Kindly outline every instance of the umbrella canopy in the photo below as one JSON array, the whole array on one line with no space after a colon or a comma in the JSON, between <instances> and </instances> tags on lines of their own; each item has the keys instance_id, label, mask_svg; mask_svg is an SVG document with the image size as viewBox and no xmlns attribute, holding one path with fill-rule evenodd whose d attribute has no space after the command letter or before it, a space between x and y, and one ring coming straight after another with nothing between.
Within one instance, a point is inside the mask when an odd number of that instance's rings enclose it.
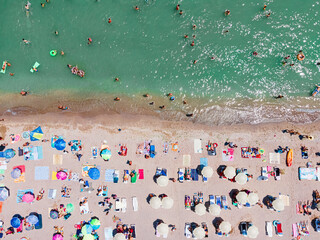
<instances>
[{"instance_id":1,"label":"umbrella canopy","mask_svg":"<svg viewBox=\"0 0 320 240\"><path fill-rule=\"evenodd\" d=\"M13 217L10 222L11 226L14 228L19 228L21 224L21 219L17 217Z\"/></svg>"},{"instance_id":2,"label":"umbrella canopy","mask_svg":"<svg viewBox=\"0 0 320 240\"><path fill-rule=\"evenodd\" d=\"M22 201L28 203L34 202L33 201L35 197L33 193L29 192L25 193L22 197Z\"/></svg>"},{"instance_id":3,"label":"umbrella canopy","mask_svg":"<svg viewBox=\"0 0 320 240\"><path fill-rule=\"evenodd\" d=\"M272 202L273 208L277 211L283 211L284 209L284 203L282 199L277 198L277 199Z\"/></svg>"},{"instance_id":4,"label":"umbrella canopy","mask_svg":"<svg viewBox=\"0 0 320 240\"><path fill-rule=\"evenodd\" d=\"M223 233L228 234L231 230L231 224L229 222L225 221L223 221L219 226L220 231Z\"/></svg>"},{"instance_id":5,"label":"umbrella canopy","mask_svg":"<svg viewBox=\"0 0 320 240\"><path fill-rule=\"evenodd\" d=\"M66 142L61 138L57 139L54 143L54 147L58 150L61 151L65 149L66 145Z\"/></svg>"},{"instance_id":6,"label":"umbrella canopy","mask_svg":"<svg viewBox=\"0 0 320 240\"><path fill-rule=\"evenodd\" d=\"M70 204L67 204L66 209L67 213L72 213L74 210L74 205L72 203L68 203Z\"/></svg>"},{"instance_id":7,"label":"umbrella canopy","mask_svg":"<svg viewBox=\"0 0 320 240\"><path fill-rule=\"evenodd\" d=\"M253 225L249 227L247 231L247 234L249 238L257 238L258 234L259 236L259 231L257 227Z\"/></svg>"},{"instance_id":8,"label":"umbrella canopy","mask_svg":"<svg viewBox=\"0 0 320 240\"><path fill-rule=\"evenodd\" d=\"M251 192L250 194L249 192L248 198L248 202L252 205L256 204L259 200L259 196L255 193Z\"/></svg>"},{"instance_id":9,"label":"umbrella canopy","mask_svg":"<svg viewBox=\"0 0 320 240\"><path fill-rule=\"evenodd\" d=\"M160 223L157 227L157 232L161 235L167 235L169 233L169 229L168 225L164 223Z\"/></svg>"},{"instance_id":10,"label":"umbrella canopy","mask_svg":"<svg viewBox=\"0 0 320 240\"><path fill-rule=\"evenodd\" d=\"M224 173L225 177L229 179L233 179L236 174L235 168L231 166L228 166L224 171Z\"/></svg>"},{"instance_id":11,"label":"umbrella canopy","mask_svg":"<svg viewBox=\"0 0 320 240\"><path fill-rule=\"evenodd\" d=\"M22 173L20 168L15 168L11 173L11 177L14 179L18 179L21 175Z\"/></svg>"},{"instance_id":12,"label":"umbrella canopy","mask_svg":"<svg viewBox=\"0 0 320 240\"><path fill-rule=\"evenodd\" d=\"M8 188L6 187L0 187L0 201L4 201L10 196L10 192Z\"/></svg>"},{"instance_id":13,"label":"umbrella canopy","mask_svg":"<svg viewBox=\"0 0 320 240\"><path fill-rule=\"evenodd\" d=\"M53 209L50 211L50 218L55 219L57 219L59 216L59 214L57 210Z\"/></svg>"},{"instance_id":14,"label":"umbrella canopy","mask_svg":"<svg viewBox=\"0 0 320 240\"><path fill-rule=\"evenodd\" d=\"M208 166L207 166L203 168L201 172L202 176L207 177L205 178L209 178L212 177L213 173L213 171L212 167Z\"/></svg>"},{"instance_id":15,"label":"umbrella canopy","mask_svg":"<svg viewBox=\"0 0 320 240\"><path fill-rule=\"evenodd\" d=\"M114 240L126 240L125 235L122 233L118 233L114 236Z\"/></svg>"},{"instance_id":16,"label":"umbrella canopy","mask_svg":"<svg viewBox=\"0 0 320 240\"><path fill-rule=\"evenodd\" d=\"M52 240L63 240L63 236L59 233L55 233L53 236Z\"/></svg>"},{"instance_id":17,"label":"umbrella canopy","mask_svg":"<svg viewBox=\"0 0 320 240\"><path fill-rule=\"evenodd\" d=\"M248 200L248 196L246 192L240 191L242 192L239 192L236 196L236 198L239 204L245 205L246 204Z\"/></svg>"},{"instance_id":18,"label":"umbrella canopy","mask_svg":"<svg viewBox=\"0 0 320 240\"><path fill-rule=\"evenodd\" d=\"M107 149L102 149L100 153L100 156L105 160L109 160L111 157L111 150L110 150L106 148Z\"/></svg>"},{"instance_id":19,"label":"umbrella canopy","mask_svg":"<svg viewBox=\"0 0 320 240\"><path fill-rule=\"evenodd\" d=\"M160 199L161 198L154 196L156 197L153 197L151 198L149 203L151 207L155 209L159 209L162 203Z\"/></svg>"},{"instance_id":20,"label":"umbrella canopy","mask_svg":"<svg viewBox=\"0 0 320 240\"><path fill-rule=\"evenodd\" d=\"M84 236L82 239L83 240L94 240L95 238L93 235L89 234L85 235Z\"/></svg>"},{"instance_id":21,"label":"umbrella canopy","mask_svg":"<svg viewBox=\"0 0 320 240\"><path fill-rule=\"evenodd\" d=\"M163 176L163 175L157 178L157 184L162 187L164 187L168 185L169 180L167 176Z\"/></svg>"},{"instance_id":22,"label":"umbrella canopy","mask_svg":"<svg viewBox=\"0 0 320 240\"><path fill-rule=\"evenodd\" d=\"M245 173L241 172L242 173L238 173L235 178L235 180L238 184L243 185L246 183L247 183L248 179L247 175Z\"/></svg>"},{"instance_id":23,"label":"umbrella canopy","mask_svg":"<svg viewBox=\"0 0 320 240\"><path fill-rule=\"evenodd\" d=\"M96 180L100 178L100 172L98 168L94 167L89 169L88 174L91 179Z\"/></svg>"},{"instance_id":24,"label":"umbrella canopy","mask_svg":"<svg viewBox=\"0 0 320 240\"><path fill-rule=\"evenodd\" d=\"M67 173L64 171L58 171L56 175L57 179L61 180L65 180L67 177Z\"/></svg>"},{"instance_id":25,"label":"umbrella canopy","mask_svg":"<svg viewBox=\"0 0 320 240\"><path fill-rule=\"evenodd\" d=\"M196 205L195 208L195 213L199 215L200 216L204 215L206 211L206 208L204 204L200 203Z\"/></svg>"},{"instance_id":26,"label":"umbrella canopy","mask_svg":"<svg viewBox=\"0 0 320 240\"><path fill-rule=\"evenodd\" d=\"M84 235L89 234L91 234L93 230L92 226L88 223L87 223L83 225L81 229L81 233Z\"/></svg>"},{"instance_id":27,"label":"umbrella canopy","mask_svg":"<svg viewBox=\"0 0 320 240\"><path fill-rule=\"evenodd\" d=\"M217 216L219 216L221 211L221 209L219 205L215 204L211 204L209 207L209 211L212 215Z\"/></svg>"},{"instance_id":28,"label":"umbrella canopy","mask_svg":"<svg viewBox=\"0 0 320 240\"><path fill-rule=\"evenodd\" d=\"M172 198L168 197L164 197L162 200L162 207L166 209L168 209L172 208L173 204L174 204L174 200Z\"/></svg>"},{"instance_id":29,"label":"umbrella canopy","mask_svg":"<svg viewBox=\"0 0 320 240\"><path fill-rule=\"evenodd\" d=\"M101 225L100 220L96 218L92 218L90 221L90 224L94 230L100 229L99 228Z\"/></svg>"},{"instance_id":30,"label":"umbrella canopy","mask_svg":"<svg viewBox=\"0 0 320 240\"><path fill-rule=\"evenodd\" d=\"M42 136L43 136L43 132L40 126L34 130L30 132L30 140L33 141L37 141L41 140Z\"/></svg>"},{"instance_id":31,"label":"umbrella canopy","mask_svg":"<svg viewBox=\"0 0 320 240\"><path fill-rule=\"evenodd\" d=\"M37 216L33 214L29 215L26 219L26 221L33 225L37 224L39 221L39 220L38 216Z\"/></svg>"},{"instance_id":32,"label":"umbrella canopy","mask_svg":"<svg viewBox=\"0 0 320 240\"><path fill-rule=\"evenodd\" d=\"M193 230L193 234L195 238L196 239L203 239L205 236L205 230L201 227L197 227Z\"/></svg>"}]
</instances>

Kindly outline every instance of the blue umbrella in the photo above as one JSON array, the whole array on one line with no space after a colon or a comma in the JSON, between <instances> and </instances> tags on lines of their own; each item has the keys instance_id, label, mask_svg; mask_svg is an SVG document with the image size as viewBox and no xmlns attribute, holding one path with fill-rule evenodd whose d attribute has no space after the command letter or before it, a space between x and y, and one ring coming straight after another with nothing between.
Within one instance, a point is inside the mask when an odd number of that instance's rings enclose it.
<instances>
[{"instance_id":1,"label":"blue umbrella","mask_svg":"<svg viewBox=\"0 0 320 240\"><path fill-rule=\"evenodd\" d=\"M42 138L43 134L43 132L40 126L34 130L30 132L30 140L33 141L38 141Z\"/></svg>"},{"instance_id":2,"label":"blue umbrella","mask_svg":"<svg viewBox=\"0 0 320 240\"><path fill-rule=\"evenodd\" d=\"M33 225L37 224L39 221L39 219L36 215L32 214L33 215L29 215L26 219L26 221Z\"/></svg>"},{"instance_id":3,"label":"blue umbrella","mask_svg":"<svg viewBox=\"0 0 320 240\"><path fill-rule=\"evenodd\" d=\"M99 169L94 167L95 168L90 168L88 172L89 177L94 180L96 180L100 178L100 173Z\"/></svg>"},{"instance_id":4,"label":"blue umbrella","mask_svg":"<svg viewBox=\"0 0 320 240\"><path fill-rule=\"evenodd\" d=\"M59 216L59 214L57 210L53 209L50 211L50 217L53 219L57 219Z\"/></svg>"},{"instance_id":5,"label":"blue umbrella","mask_svg":"<svg viewBox=\"0 0 320 240\"><path fill-rule=\"evenodd\" d=\"M54 146L57 150L61 151L65 149L66 145L66 143L63 139L59 138L59 139L55 141Z\"/></svg>"},{"instance_id":6,"label":"blue umbrella","mask_svg":"<svg viewBox=\"0 0 320 240\"><path fill-rule=\"evenodd\" d=\"M21 169L17 168L13 169L13 171L11 173L11 177L14 179L18 179L21 175Z\"/></svg>"},{"instance_id":7,"label":"blue umbrella","mask_svg":"<svg viewBox=\"0 0 320 240\"><path fill-rule=\"evenodd\" d=\"M19 228L21 224L21 220L17 217L13 217L10 222L12 227L15 228Z\"/></svg>"},{"instance_id":8,"label":"blue umbrella","mask_svg":"<svg viewBox=\"0 0 320 240\"><path fill-rule=\"evenodd\" d=\"M7 199L10 194L9 189L6 187L0 187L0 201L5 201Z\"/></svg>"}]
</instances>

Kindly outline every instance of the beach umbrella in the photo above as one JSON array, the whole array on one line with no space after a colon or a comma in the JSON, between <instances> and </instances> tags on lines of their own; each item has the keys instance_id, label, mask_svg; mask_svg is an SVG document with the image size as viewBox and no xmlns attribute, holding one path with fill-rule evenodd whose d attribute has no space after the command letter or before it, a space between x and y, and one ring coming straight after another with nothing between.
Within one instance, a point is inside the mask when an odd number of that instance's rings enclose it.
<instances>
[{"instance_id":1,"label":"beach umbrella","mask_svg":"<svg viewBox=\"0 0 320 240\"><path fill-rule=\"evenodd\" d=\"M161 235L167 235L169 233L169 229L168 225L164 223L160 223L157 227L157 232Z\"/></svg>"},{"instance_id":2,"label":"beach umbrella","mask_svg":"<svg viewBox=\"0 0 320 240\"><path fill-rule=\"evenodd\" d=\"M61 180L65 180L67 177L67 173L64 171L58 171L56 175L57 179Z\"/></svg>"},{"instance_id":3,"label":"beach umbrella","mask_svg":"<svg viewBox=\"0 0 320 240\"><path fill-rule=\"evenodd\" d=\"M30 132L30 140L33 141L37 141L41 140L42 136L43 136L43 132L40 126L34 130Z\"/></svg>"},{"instance_id":4,"label":"beach umbrella","mask_svg":"<svg viewBox=\"0 0 320 240\"><path fill-rule=\"evenodd\" d=\"M0 201L4 201L10 196L10 192L8 188L6 187L0 187Z\"/></svg>"},{"instance_id":5,"label":"beach umbrella","mask_svg":"<svg viewBox=\"0 0 320 240\"><path fill-rule=\"evenodd\" d=\"M272 202L273 208L277 211L283 211L284 209L284 203L282 199L277 198L277 199Z\"/></svg>"},{"instance_id":6,"label":"beach umbrella","mask_svg":"<svg viewBox=\"0 0 320 240\"><path fill-rule=\"evenodd\" d=\"M157 178L157 184L162 187L164 187L168 185L169 180L167 176L163 176L163 175Z\"/></svg>"},{"instance_id":7,"label":"beach umbrella","mask_svg":"<svg viewBox=\"0 0 320 240\"><path fill-rule=\"evenodd\" d=\"M100 172L98 168L94 167L89 169L88 174L91 179L96 180L100 178Z\"/></svg>"},{"instance_id":8,"label":"beach umbrella","mask_svg":"<svg viewBox=\"0 0 320 240\"><path fill-rule=\"evenodd\" d=\"M33 214L29 215L26 219L26 221L33 225L37 224L39 221L39 219L36 215Z\"/></svg>"},{"instance_id":9,"label":"beach umbrella","mask_svg":"<svg viewBox=\"0 0 320 240\"><path fill-rule=\"evenodd\" d=\"M159 209L162 203L160 199L161 198L154 196L156 197L153 197L151 198L149 203L151 207L155 209Z\"/></svg>"},{"instance_id":10,"label":"beach umbrella","mask_svg":"<svg viewBox=\"0 0 320 240\"><path fill-rule=\"evenodd\" d=\"M101 225L100 220L96 218L92 218L90 221L90 224L94 230L100 229L99 228Z\"/></svg>"},{"instance_id":11,"label":"beach umbrella","mask_svg":"<svg viewBox=\"0 0 320 240\"><path fill-rule=\"evenodd\" d=\"M23 237L19 240L30 240L25 237Z\"/></svg>"},{"instance_id":12,"label":"beach umbrella","mask_svg":"<svg viewBox=\"0 0 320 240\"><path fill-rule=\"evenodd\" d=\"M110 150L106 148L107 149L102 149L100 153L100 156L105 160L109 160L111 157L111 150Z\"/></svg>"},{"instance_id":13,"label":"beach umbrella","mask_svg":"<svg viewBox=\"0 0 320 240\"><path fill-rule=\"evenodd\" d=\"M169 209L173 207L174 201L172 198L168 197L164 197L162 200L162 207L166 209Z\"/></svg>"},{"instance_id":14,"label":"beach umbrella","mask_svg":"<svg viewBox=\"0 0 320 240\"><path fill-rule=\"evenodd\" d=\"M193 230L193 234L195 238L196 239L203 239L205 236L205 230L201 227L197 227Z\"/></svg>"},{"instance_id":15,"label":"beach umbrella","mask_svg":"<svg viewBox=\"0 0 320 240\"><path fill-rule=\"evenodd\" d=\"M206 211L206 208L204 204L200 203L196 205L195 208L195 213L199 215L200 216L204 215Z\"/></svg>"},{"instance_id":16,"label":"beach umbrella","mask_svg":"<svg viewBox=\"0 0 320 240\"><path fill-rule=\"evenodd\" d=\"M255 205L259 200L259 195L258 197L257 193L250 192L248 196L248 201L251 205Z\"/></svg>"},{"instance_id":17,"label":"beach umbrella","mask_svg":"<svg viewBox=\"0 0 320 240\"><path fill-rule=\"evenodd\" d=\"M228 234L231 230L231 224L229 222L225 221L224 220L221 224L220 222L219 228L222 233Z\"/></svg>"},{"instance_id":18,"label":"beach umbrella","mask_svg":"<svg viewBox=\"0 0 320 240\"><path fill-rule=\"evenodd\" d=\"M50 211L50 218L55 219L57 219L59 216L59 214L57 210L53 209Z\"/></svg>"},{"instance_id":19,"label":"beach umbrella","mask_svg":"<svg viewBox=\"0 0 320 240\"><path fill-rule=\"evenodd\" d=\"M92 226L88 223L87 223L83 225L81 229L81 233L84 235L89 234L91 234L93 230Z\"/></svg>"},{"instance_id":20,"label":"beach umbrella","mask_svg":"<svg viewBox=\"0 0 320 240\"><path fill-rule=\"evenodd\" d=\"M219 205L215 204L211 204L209 207L209 213L210 213L215 216L219 216L221 211L221 209Z\"/></svg>"},{"instance_id":21,"label":"beach umbrella","mask_svg":"<svg viewBox=\"0 0 320 240\"><path fill-rule=\"evenodd\" d=\"M94 235L88 234L87 235L83 235L85 236L81 239L84 240L94 240L95 239Z\"/></svg>"},{"instance_id":22,"label":"beach umbrella","mask_svg":"<svg viewBox=\"0 0 320 240\"><path fill-rule=\"evenodd\" d=\"M16 154L15 150L10 148L11 149L7 149L3 152L4 153L0 155L0 157L5 157L3 158L9 159L13 158Z\"/></svg>"},{"instance_id":23,"label":"beach umbrella","mask_svg":"<svg viewBox=\"0 0 320 240\"><path fill-rule=\"evenodd\" d=\"M212 167L208 166L207 166L203 168L201 172L202 176L208 178L212 177L213 173L213 171Z\"/></svg>"},{"instance_id":24,"label":"beach umbrella","mask_svg":"<svg viewBox=\"0 0 320 240\"><path fill-rule=\"evenodd\" d=\"M59 233L55 233L53 236L52 240L63 240L63 236Z\"/></svg>"},{"instance_id":25,"label":"beach umbrella","mask_svg":"<svg viewBox=\"0 0 320 240\"><path fill-rule=\"evenodd\" d=\"M54 147L58 150L61 151L65 149L66 145L66 142L61 138L57 139L54 143Z\"/></svg>"},{"instance_id":26,"label":"beach umbrella","mask_svg":"<svg viewBox=\"0 0 320 240\"><path fill-rule=\"evenodd\" d=\"M34 202L33 201L35 197L33 193L32 192L29 192L25 193L22 197L22 201L28 203Z\"/></svg>"},{"instance_id":27,"label":"beach umbrella","mask_svg":"<svg viewBox=\"0 0 320 240\"><path fill-rule=\"evenodd\" d=\"M224 169L224 174L226 178L231 179L233 179L236 174L235 168L231 166L227 166L225 170Z\"/></svg>"},{"instance_id":28,"label":"beach umbrella","mask_svg":"<svg viewBox=\"0 0 320 240\"><path fill-rule=\"evenodd\" d=\"M21 169L19 168L14 168L12 172L11 171L11 176L13 179L17 179L21 176L22 172L21 174Z\"/></svg>"},{"instance_id":29,"label":"beach umbrella","mask_svg":"<svg viewBox=\"0 0 320 240\"><path fill-rule=\"evenodd\" d=\"M67 204L66 209L67 213L72 213L74 210L74 205L72 203L68 203L70 204Z\"/></svg>"},{"instance_id":30,"label":"beach umbrella","mask_svg":"<svg viewBox=\"0 0 320 240\"><path fill-rule=\"evenodd\" d=\"M242 192L239 192L236 196L236 200L237 200L239 204L245 205L246 204L248 200L248 196L246 192L240 191Z\"/></svg>"},{"instance_id":31,"label":"beach umbrella","mask_svg":"<svg viewBox=\"0 0 320 240\"><path fill-rule=\"evenodd\" d=\"M126 240L125 235L122 233L118 233L114 236L114 240Z\"/></svg>"},{"instance_id":32,"label":"beach umbrella","mask_svg":"<svg viewBox=\"0 0 320 240\"><path fill-rule=\"evenodd\" d=\"M249 238L257 238L258 234L259 236L259 231L257 227L253 225L249 227L247 231L247 234Z\"/></svg>"},{"instance_id":33,"label":"beach umbrella","mask_svg":"<svg viewBox=\"0 0 320 240\"><path fill-rule=\"evenodd\" d=\"M243 185L248 181L248 179L246 174L241 172L242 173L238 173L235 178L235 180L238 184Z\"/></svg>"},{"instance_id":34,"label":"beach umbrella","mask_svg":"<svg viewBox=\"0 0 320 240\"><path fill-rule=\"evenodd\" d=\"M11 226L14 228L19 228L21 224L21 219L17 217L13 217L10 222Z\"/></svg>"}]
</instances>

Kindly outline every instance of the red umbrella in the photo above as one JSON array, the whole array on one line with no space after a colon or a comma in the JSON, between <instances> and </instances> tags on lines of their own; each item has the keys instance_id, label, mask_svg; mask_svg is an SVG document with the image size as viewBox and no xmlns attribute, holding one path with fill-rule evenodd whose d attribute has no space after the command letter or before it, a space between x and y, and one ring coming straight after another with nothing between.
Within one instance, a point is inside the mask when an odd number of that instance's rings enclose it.
<instances>
[{"instance_id":1,"label":"red umbrella","mask_svg":"<svg viewBox=\"0 0 320 240\"><path fill-rule=\"evenodd\" d=\"M27 193L25 193L22 197L22 201L28 203L34 202L33 201L35 197L33 193L29 192Z\"/></svg>"},{"instance_id":2,"label":"red umbrella","mask_svg":"<svg viewBox=\"0 0 320 240\"><path fill-rule=\"evenodd\" d=\"M67 173L64 171L59 171L59 173L58 171L56 175L57 179L63 180L67 179Z\"/></svg>"}]
</instances>

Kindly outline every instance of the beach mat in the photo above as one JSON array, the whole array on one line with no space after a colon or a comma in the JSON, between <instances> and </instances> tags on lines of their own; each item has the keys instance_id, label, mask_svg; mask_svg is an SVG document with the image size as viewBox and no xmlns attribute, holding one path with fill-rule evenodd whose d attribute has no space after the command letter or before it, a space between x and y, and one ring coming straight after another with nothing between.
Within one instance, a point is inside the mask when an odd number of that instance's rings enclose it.
<instances>
[{"instance_id":1,"label":"beach mat","mask_svg":"<svg viewBox=\"0 0 320 240\"><path fill-rule=\"evenodd\" d=\"M105 181L108 182L113 182L113 180L114 176L113 178L114 172L116 170L112 169L106 169L105 174Z\"/></svg>"},{"instance_id":2,"label":"beach mat","mask_svg":"<svg viewBox=\"0 0 320 240\"><path fill-rule=\"evenodd\" d=\"M202 153L201 143L201 139L194 139L194 152L197 153Z\"/></svg>"},{"instance_id":3,"label":"beach mat","mask_svg":"<svg viewBox=\"0 0 320 240\"><path fill-rule=\"evenodd\" d=\"M280 153L269 153L269 159L271 164L280 164Z\"/></svg>"},{"instance_id":4,"label":"beach mat","mask_svg":"<svg viewBox=\"0 0 320 240\"><path fill-rule=\"evenodd\" d=\"M63 163L63 155L57 154L53 154L53 165L62 165Z\"/></svg>"},{"instance_id":5,"label":"beach mat","mask_svg":"<svg viewBox=\"0 0 320 240\"><path fill-rule=\"evenodd\" d=\"M139 175L139 179L144 179L144 169L139 169L138 171Z\"/></svg>"},{"instance_id":6,"label":"beach mat","mask_svg":"<svg viewBox=\"0 0 320 240\"><path fill-rule=\"evenodd\" d=\"M191 163L191 156L189 155L183 155L183 167L190 167Z\"/></svg>"},{"instance_id":7,"label":"beach mat","mask_svg":"<svg viewBox=\"0 0 320 240\"><path fill-rule=\"evenodd\" d=\"M49 167L47 166L36 166L35 169L35 180L48 180L49 178Z\"/></svg>"},{"instance_id":8,"label":"beach mat","mask_svg":"<svg viewBox=\"0 0 320 240\"><path fill-rule=\"evenodd\" d=\"M24 160L28 161L29 160L39 160L43 159L43 150L42 146L28 146L23 148L24 156Z\"/></svg>"}]
</instances>

